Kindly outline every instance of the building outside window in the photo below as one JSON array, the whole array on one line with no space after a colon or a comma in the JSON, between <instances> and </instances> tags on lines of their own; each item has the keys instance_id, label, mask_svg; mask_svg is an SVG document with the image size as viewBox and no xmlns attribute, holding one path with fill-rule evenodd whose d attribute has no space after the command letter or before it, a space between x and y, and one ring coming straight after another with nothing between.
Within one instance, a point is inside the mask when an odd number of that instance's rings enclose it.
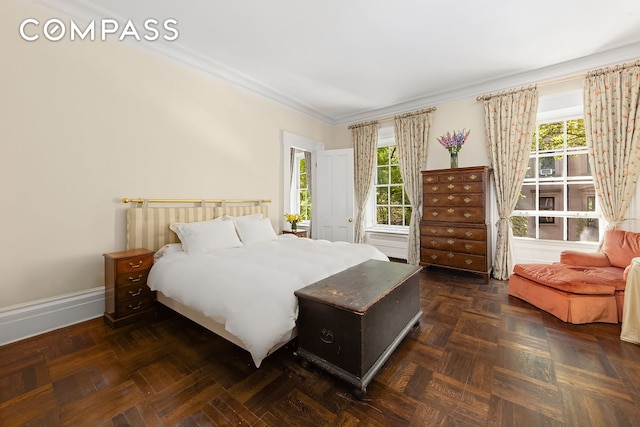
<instances>
[{"instance_id":1,"label":"building outside window","mask_svg":"<svg viewBox=\"0 0 640 427\"><path fill-rule=\"evenodd\" d=\"M587 241L594 242L599 240L600 216L597 210L594 183L589 164L584 125L584 121L582 117L555 120L537 124L532 142L527 172L521 189L520 198L511 219L514 237L563 241Z\"/></svg>"},{"instance_id":2,"label":"building outside window","mask_svg":"<svg viewBox=\"0 0 640 427\"><path fill-rule=\"evenodd\" d=\"M371 213L368 223L374 228L381 228L394 229L398 231L406 231L410 223L412 209L405 191L400 171L397 148L393 131L393 127L379 129L379 133L375 173L372 194L370 199Z\"/></svg>"}]
</instances>

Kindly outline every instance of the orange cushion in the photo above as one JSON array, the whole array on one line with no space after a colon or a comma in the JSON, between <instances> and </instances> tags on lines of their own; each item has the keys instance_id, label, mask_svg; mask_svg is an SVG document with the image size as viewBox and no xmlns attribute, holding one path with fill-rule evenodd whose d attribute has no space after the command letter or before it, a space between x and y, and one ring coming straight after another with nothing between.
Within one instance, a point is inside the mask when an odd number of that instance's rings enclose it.
<instances>
[{"instance_id":1,"label":"orange cushion","mask_svg":"<svg viewBox=\"0 0 640 427\"><path fill-rule=\"evenodd\" d=\"M602 252L606 254L613 266L624 268L631 264L633 258L640 257L640 233L631 232L622 230L606 230L603 241Z\"/></svg>"},{"instance_id":2,"label":"orange cushion","mask_svg":"<svg viewBox=\"0 0 640 427\"><path fill-rule=\"evenodd\" d=\"M588 273L583 270L570 268L567 266L556 264L516 264L514 267L514 273L540 284L567 292L576 294L595 295L613 295L616 288L616 280L605 277L606 274L599 273L595 270Z\"/></svg>"}]
</instances>

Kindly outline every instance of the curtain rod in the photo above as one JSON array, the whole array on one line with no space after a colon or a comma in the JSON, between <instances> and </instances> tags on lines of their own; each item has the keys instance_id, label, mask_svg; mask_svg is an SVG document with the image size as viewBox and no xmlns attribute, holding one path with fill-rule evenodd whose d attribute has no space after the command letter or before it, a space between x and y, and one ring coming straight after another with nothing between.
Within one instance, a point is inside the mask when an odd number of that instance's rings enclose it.
<instances>
[{"instance_id":1,"label":"curtain rod","mask_svg":"<svg viewBox=\"0 0 640 427\"><path fill-rule=\"evenodd\" d=\"M271 199L153 199L131 198L121 198L122 203L191 203L271 203Z\"/></svg>"},{"instance_id":2,"label":"curtain rod","mask_svg":"<svg viewBox=\"0 0 640 427\"><path fill-rule=\"evenodd\" d=\"M633 62L625 63L603 68L590 71L587 73L586 77L592 77L610 73L610 72L614 72L635 67L640 67L640 59Z\"/></svg>"},{"instance_id":3,"label":"curtain rod","mask_svg":"<svg viewBox=\"0 0 640 427\"><path fill-rule=\"evenodd\" d=\"M529 90L537 89L537 85L533 84L535 85L530 85L526 87L512 89L496 93L497 94L487 94L479 96L475 99L478 101L485 101L490 99L494 97L513 94L520 92L531 91Z\"/></svg>"},{"instance_id":4,"label":"curtain rod","mask_svg":"<svg viewBox=\"0 0 640 427\"><path fill-rule=\"evenodd\" d=\"M432 106L427 108L418 110L413 112L402 113L398 115L382 117L372 121L365 122L349 125L347 129L351 129L364 126L374 124L383 121L391 119L409 117L415 115L432 112L436 110L436 106Z\"/></svg>"}]
</instances>

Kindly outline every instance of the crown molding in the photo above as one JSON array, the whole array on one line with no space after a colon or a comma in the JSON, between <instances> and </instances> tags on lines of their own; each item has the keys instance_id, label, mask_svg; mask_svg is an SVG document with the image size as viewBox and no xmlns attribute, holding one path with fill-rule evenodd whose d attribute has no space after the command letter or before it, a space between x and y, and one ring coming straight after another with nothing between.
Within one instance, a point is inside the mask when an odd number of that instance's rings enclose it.
<instances>
[{"instance_id":1,"label":"crown molding","mask_svg":"<svg viewBox=\"0 0 640 427\"><path fill-rule=\"evenodd\" d=\"M134 43L130 41L123 42L164 58L185 67L218 79L236 87L332 126L340 126L372 120L378 120L418 109L524 85L535 84L542 84L549 81L607 66L640 59L640 42L599 53L525 72L500 76L489 80L442 91L425 94L419 97L389 106L338 116L329 115L258 81L226 65L208 58L183 46L177 41L172 42ZM32 2L74 19L90 20L98 16L109 16L116 19L125 19L108 11L89 4L82 0L30 0Z\"/></svg>"}]
</instances>

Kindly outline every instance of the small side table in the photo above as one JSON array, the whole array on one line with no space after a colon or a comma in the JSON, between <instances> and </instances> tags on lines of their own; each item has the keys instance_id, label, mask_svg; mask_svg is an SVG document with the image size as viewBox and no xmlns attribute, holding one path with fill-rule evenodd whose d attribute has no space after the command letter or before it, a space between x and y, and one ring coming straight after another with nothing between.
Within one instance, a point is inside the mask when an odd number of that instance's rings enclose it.
<instances>
[{"instance_id":1,"label":"small side table","mask_svg":"<svg viewBox=\"0 0 640 427\"><path fill-rule=\"evenodd\" d=\"M288 230L284 230L283 229L282 234L293 234L297 236L297 237L301 237L306 238L307 236L307 230L300 230L294 231Z\"/></svg>"},{"instance_id":2,"label":"small side table","mask_svg":"<svg viewBox=\"0 0 640 427\"><path fill-rule=\"evenodd\" d=\"M622 322L620 339L631 343L640 344L640 257L632 259L631 267L628 274L624 295Z\"/></svg>"}]
</instances>

